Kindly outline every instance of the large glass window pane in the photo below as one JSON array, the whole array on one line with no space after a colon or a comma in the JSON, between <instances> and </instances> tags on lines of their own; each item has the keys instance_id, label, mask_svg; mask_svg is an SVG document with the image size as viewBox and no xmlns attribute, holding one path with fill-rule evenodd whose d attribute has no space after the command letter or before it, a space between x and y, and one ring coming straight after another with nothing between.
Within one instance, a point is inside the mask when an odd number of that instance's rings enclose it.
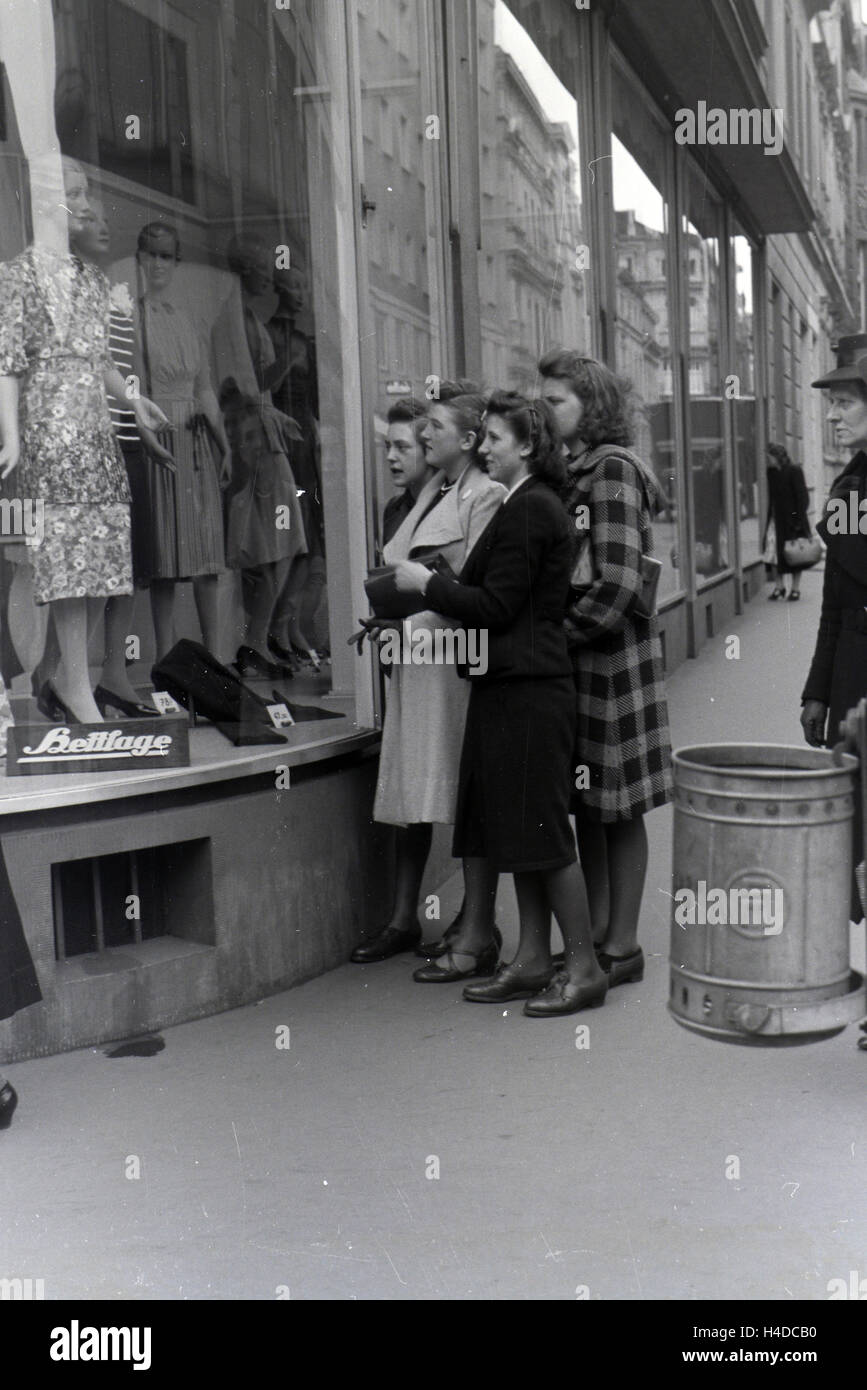
<instances>
[{"instance_id":1,"label":"large glass window pane","mask_svg":"<svg viewBox=\"0 0 867 1390\"><path fill-rule=\"evenodd\" d=\"M680 569L682 549L679 539L679 495L673 393L671 292L673 253L666 171L666 138L630 78L617 66L613 82L612 176L616 234L616 303L615 348L617 370L632 383L638 403L636 449L657 474L665 499L664 509L654 523L655 554L663 565L659 593L662 598L684 587Z\"/></svg>"},{"instance_id":2,"label":"large glass window pane","mask_svg":"<svg viewBox=\"0 0 867 1390\"><path fill-rule=\"evenodd\" d=\"M740 533L741 564L745 566L759 559L762 526L760 517L759 456L757 434L756 383L756 345L753 303L754 269L754 251L751 241L735 226L731 244L734 276L735 299L734 420L734 437L737 485L737 514Z\"/></svg>"},{"instance_id":3,"label":"large glass window pane","mask_svg":"<svg viewBox=\"0 0 867 1390\"><path fill-rule=\"evenodd\" d=\"M683 281L688 295L690 460L692 487L695 566L699 583L725 570L731 562L730 556L722 389L725 377L721 364L722 308L721 204L696 166L687 167L686 202L683 218Z\"/></svg>"},{"instance_id":4,"label":"large glass window pane","mask_svg":"<svg viewBox=\"0 0 867 1390\"><path fill-rule=\"evenodd\" d=\"M140 540L138 581L171 585L168 601L177 636L204 637L224 661L245 641L266 650L269 636L295 657L297 691L350 694L356 678L352 655L343 657L345 631L331 632L330 607L346 608L349 515L342 366L347 317L345 280L339 272L340 218L349 198L344 153L348 98L342 40L343 6L336 0L299 0L280 8L270 0L25 0L11 0L0 17L0 52L7 75L5 127L0 134L0 254L9 262L34 241L58 256L93 262L106 274L129 325L130 374L171 420L176 476L145 458L133 483L133 538ZM142 639L141 685L161 640L145 594L138 594L134 630ZM204 610L187 581L218 575L217 635L198 624ZM44 270L50 297L55 271Z\"/></svg>"},{"instance_id":5,"label":"large glass window pane","mask_svg":"<svg viewBox=\"0 0 867 1390\"><path fill-rule=\"evenodd\" d=\"M537 363L543 353L560 345L589 352L592 346L588 286L592 257L581 195L581 135L574 86L577 68L580 17L561 5L504 4L502 0L485 0L478 5L481 216L481 247L478 265L484 378L489 385L533 390Z\"/></svg>"},{"instance_id":6,"label":"large glass window pane","mask_svg":"<svg viewBox=\"0 0 867 1390\"><path fill-rule=\"evenodd\" d=\"M366 196L371 204L365 232L375 356L376 498L381 504L391 490L385 458L386 411L396 398L412 395L423 399L428 377L447 375L448 365L443 322L445 297L442 222L441 158L445 140L436 49L431 38L433 17L428 0L410 5L404 0L374 6L362 0L358 7L359 64L362 92L363 174Z\"/></svg>"}]
</instances>

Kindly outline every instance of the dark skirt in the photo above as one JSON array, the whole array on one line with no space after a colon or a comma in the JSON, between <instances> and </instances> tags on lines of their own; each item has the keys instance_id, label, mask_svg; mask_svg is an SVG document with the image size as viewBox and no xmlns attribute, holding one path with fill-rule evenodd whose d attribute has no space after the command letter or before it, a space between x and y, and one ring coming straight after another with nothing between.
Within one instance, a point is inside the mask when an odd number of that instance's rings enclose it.
<instances>
[{"instance_id":1,"label":"dark skirt","mask_svg":"<svg viewBox=\"0 0 867 1390\"><path fill-rule=\"evenodd\" d=\"M534 680L507 680L472 686L462 749L453 848L454 857L485 857L501 872L525 872L557 869L575 861L577 856L569 815L572 749L574 736L574 686L569 676Z\"/></svg>"},{"instance_id":2,"label":"dark skirt","mask_svg":"<svg viewBox=\"0 0 867 1390\"><path fill-rule=\"evenodd\" d=\"M3 854L0 847L0 1019L6 1019L27 1006L39 1002L42 998L35 969L26 941L16 901L13 895Z\"/></svg>"}]
</instances>

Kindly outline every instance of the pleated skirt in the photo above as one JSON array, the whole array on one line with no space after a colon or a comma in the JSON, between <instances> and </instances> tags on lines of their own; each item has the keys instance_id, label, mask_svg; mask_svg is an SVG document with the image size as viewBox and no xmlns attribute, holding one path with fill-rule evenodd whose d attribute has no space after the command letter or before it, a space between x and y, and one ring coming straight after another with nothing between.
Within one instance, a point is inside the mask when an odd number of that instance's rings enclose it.
<instances>
[{"instance_id":1,"label":"pleated skirt","mask_svg":"<svg viewBox=\"0 0 867 1390\"><path fill-rule=\"evenodd\" d=\"M225 556L222 502L215 459L205 427L190 428L190 401L167 401L161 397L159 403L175 428L167 444L174 458L176 474L149 459L143 462L141 486L133 486L132 526L137 581L146 583L153 579L183 580L222 572L225 568Z\"/></svg>"}]
</instances>

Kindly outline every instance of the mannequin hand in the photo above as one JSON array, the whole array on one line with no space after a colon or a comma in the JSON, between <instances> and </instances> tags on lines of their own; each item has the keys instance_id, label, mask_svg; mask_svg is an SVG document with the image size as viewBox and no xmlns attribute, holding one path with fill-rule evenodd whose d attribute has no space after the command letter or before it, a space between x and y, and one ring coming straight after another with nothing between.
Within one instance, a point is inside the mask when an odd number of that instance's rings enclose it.
<instances>
[{"instance_id":1,"label":"mannequin hand","mask_svg":"<svg viewBox=\"0 0 867 1390\"><path fill-rule=\"evenodd\" d=\"M801 714L801 723L807 743L813 747L824 747L825 728L829 707L819 701L808 701L804 703Z\"/></svg>"},{"instance_id":2,"label":"mannequin hand","mask_svg":"<svg viewBox=\"0 0 867 1390\"><path fill-rule=\"evenodd\" d=\"M131 404L139 426L155 431L173 428L170 422L161 409L153 402L146 397L141 396L132 400Z\"/></svg>"},{"instance_id":3,"label":"mannequin hand","mask_svg":"<svg viewBox=\"0 0 867 1390\"><path fill-rule=\"evenodd\" d=\"M138 429L145 449L148 454L155 462L159 463L173 473L177 471L172 455L160 443L156 434L139 422Z\"/></svg>"},{"instance_id":4,"label":"mannequin hand","mask_svg":"<svg viewBox=\"0 0 867 1390\"><path fill-rule=\"evenodd\" d=\"M418 562L410 560L398 561L395 567L395 584L399 592L416 592L423 595L426 591L427 585L432 575L432 571Z\"/></svg>"},{"instance_id":5,"label":"mannequin hand","mask_svg":"<svg viewBox=\"0 0 867 1390\"><path fill-rule=\"evenodd\" d=\"M17 438L8 440L0 450L0 480L5 479L14 469L18 464L20 457L20 444Z\"/></svg>"}]
</instances>

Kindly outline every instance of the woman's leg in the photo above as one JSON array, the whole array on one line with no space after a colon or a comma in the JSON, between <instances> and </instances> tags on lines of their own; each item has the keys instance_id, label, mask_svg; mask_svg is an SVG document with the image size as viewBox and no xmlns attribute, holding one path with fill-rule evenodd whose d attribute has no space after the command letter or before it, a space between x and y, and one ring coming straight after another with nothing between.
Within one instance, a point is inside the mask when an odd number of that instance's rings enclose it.
<instances>
[{"instance_id":1,"label":"woman's leg","mask_svg":"<svg viewBox=\"0 0 867 1390\"><path fill-rule=\"evenodd\" d=\"M604 972L597 962L594 950L589 907L583 876L577 863L573 862L559 869L546 871L539 875L544 884L546 897L552 909L563 938L565 950L565 967L572 983L589 983L604 977Z\"/></svg>"},{"instance_id":2,"label":"woman's leg","mask_svg":"<svg viewBox=\"0 0 867 1390\"><path fill-rule=\"evenodd\" d=\"M594 942L601 944L608 933L611 908L610 885L611 876L609 867L606 831L602 823L575 816L575 828L580 864L586 886Z\"/></svg>"},{"instance_id":3,"label":"woman's leg","mask_svg":"<svg viewBox=\"0 0 867 1390\"><path fill-rule=\"evenodd\" d=\"M204 575L196 577L193 581L193 592L204 645L208 651L218 657L220 649L219 614L217 575Z\"/></svg>"},{"instance_id":4,"label":"woman's leg","mask_svg":"<svg viewBox=\"0 0 867 1390\"><path fill-rule=\"evenodd\" d=\"M450 943L455 965L460 969L468 968L470 961L465 957L478 955L490 945L493 939L495 904L499 872L486 858L463 858L465 889L464 907L459 929Z\"/></svg>"},{"instance_id":5,"label":"woman's leg","mask_svg":"<svg viewBox=\"0 0 867 1390\"><path fill-rule=\"evenodd\" d=\"M88 637L88 607L93 614L94 608L85 598L67 598L54 601L51 605L61 654L60 662L54 680L55 690L79 721L84 723L103 722L95 702L90 682L87 653Z\"/></svg>"},{"instance_id":6,"label":"woman's leg","mask_svg":"<svg viewBox=\"0 0 867 1390\"><path fill-rule=\"evenodd\" d=\"M161 660L176 643L174 616L175 594L175 580L161 578L152 580L150 586L151 609L154 628L157 660Z\"/></svg>"},{"instance_id":7,"label":"woman's leg","mask_svg":"<svg viewBox=\"0 0 867 1390\"><path fill-rule=\"evenodd\" d=\"M396 876L394 904L388 926L400 930L410 930L416 926L418 915L418 906L421 884L431 847L433 826L427 823L417 823L398 828L396 832Z\"/></svg>"},{"instance_id":8,"label":"woman's leg","mask_svg":"<svg viewBox=\"0 0 867 1390\"><path fill-rule=\"evenodd\" d=\"M638 946L637 935L639 916L645 881L648 858L648 842L643 816L638 814L632 819L605 825L607 848L611 907L607 934L604 941L604 949L613 956L626 956L635 952Z\"/></svg>"},{"instance_id":9,"label":"woman's leg","mask_svg":"<svg viewBox=\"0 0 867 1390\"><path fill-rule=\"evenodd\" d=\"M528 976L542 975L551 968L550 938L551 934L551 908L546 891L543 875L537 872L525 872L513 874L520 921L520 934L517 950L511 964L525 971Z\"/></svg>"},{"instance_id":10,"label":"woman's leg","mask_svg":"<svg viewBox=\"0 0 867 1390\"><path fill-rule=\"evenodd\" d=\"M249 590L249 603L245 636L245 644L254 650L266 660L272 660L268 647L268 637L275 608L292 564L289 558L261 566L261 581Z\"/></svg>"},{"instance_id":11,"label":"woman's leg","mask_svg":"<svg viewBox=\"0 0 867 1390\"><path fill-rule=\"evenodd\" d=\"M105 656L100 684L106 689L124 699L138 703L141 698L129 680L126 662L126 649L127 639L131 632L135 595L131 594L109 599L105 607Z\"/></svg>"}]
</instances>

